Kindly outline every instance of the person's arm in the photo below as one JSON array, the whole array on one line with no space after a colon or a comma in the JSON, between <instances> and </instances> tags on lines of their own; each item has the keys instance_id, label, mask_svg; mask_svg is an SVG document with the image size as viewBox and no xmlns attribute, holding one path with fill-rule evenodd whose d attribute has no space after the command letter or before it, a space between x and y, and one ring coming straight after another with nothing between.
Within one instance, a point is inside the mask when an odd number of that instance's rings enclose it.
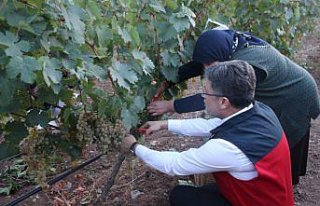
<instances>
[{"instance_id":1,"label":"person's arm","mask_svg":"<svg viewBox=\"0 0 320 206\"><path fill-rule=\"evenodd\" d=\"M191 136L204 137L208 137L211 135L210 131L221 125L223 122L221 119L217 118L207 119L199 118L195 118L193 119L186 119L182 120L176 119L172 119L168 120L168 122L167 127L168 131L184 135Z\"/></svg>"},{"instance_id":2,"label":"person's arm","mask_svg":"<svg viewBox=\"0 0 320 206\"><path fill-rule=\"evenodd\" d=\"M205 109L204 99L201 94L197 94L195 95L179 99L174 100L173 107L174 105L174 111L178 113L184 113L191 112L200 111Z\"/></svg>"},{"instance_id":3,"label":"person's arm","mask_svg":"<svg viewBox=\"0 0 320 206\"><path fill-rule=\"evenodd\" d=\"M239 179L244 179L242 180L250 179L257 176L256 171L251 161L243 154L241 150L229 142L221 139L212 139L199 148L192 148L186 151L180 153L178 152L164 151L162 152L153 150L138 144L134 149L136 156L153 168L169 175L185 175L206 173L215 172L228 171L232 175Z\"/></svg>"},{"instance_id":4,"label":"person's arm","mask_svg":"<svg viewBox=\"0 0 320 206\"><path fill-rule=\"evenodd\" d=\"M203 74L204 70L204 68L202 64L194 61L191 61L183 65L178 68L177 79L177 81L176 82L168 81L168 80L161 82L155 94L154 93L154 98L156 99L168 88L176 84L184 81L190 78L198 76Z\"/></svg>"},{"instance_id":5,"label":"person's arm","mask_svg":"<svg viewBox=\"0 0 320 206\"><path fill-rule=\"evenodd\" d=\"M202 75L204 71L204 66L200 63L193 61L191 61L183 65L178 68L178 79L177 83L179 83L191 78L194 77Z\"/></svg>"},{"instance_id":6,"label":"person's arm","mask_svg":"<svg viewBox=\"0 0 320 206\"><path fill-rule=\"evenodd\" d=\"M199 118L195 118L191 119L173 119L157 121L149 121L143 124L139 129L143 130L146 135L149 135L157 131L163 130L167 130L171 132L189 136L208 137L211 135L210 131L221 125L223 122L223 120L216 118L207 119Z\"/></svg>"}]
</instances>

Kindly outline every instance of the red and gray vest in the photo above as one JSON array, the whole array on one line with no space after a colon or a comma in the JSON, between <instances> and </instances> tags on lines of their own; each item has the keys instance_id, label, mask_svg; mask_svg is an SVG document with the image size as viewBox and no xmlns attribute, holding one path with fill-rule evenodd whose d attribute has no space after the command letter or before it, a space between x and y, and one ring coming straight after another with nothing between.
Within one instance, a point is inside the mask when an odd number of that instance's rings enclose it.
<instances>
[{"instance_id":1,"label":"red and gray vest","mask_svg":"<svg viewBox=\"0 0 320 206\"><path fill-rule=\"evenodd\" d=\"M279 121L271 108L264 104L256 101L253 108L232 118L212 131L212 138L219 138L230 142L236 146L246 155L256 168L258 176L251 180L245 181L236 179L227 172L222 172L214 173L216 181L223 196L234 206L283 206L291 206L294 204L291 177L290 155L287 140Z\"/></svg>"}]
</instances>

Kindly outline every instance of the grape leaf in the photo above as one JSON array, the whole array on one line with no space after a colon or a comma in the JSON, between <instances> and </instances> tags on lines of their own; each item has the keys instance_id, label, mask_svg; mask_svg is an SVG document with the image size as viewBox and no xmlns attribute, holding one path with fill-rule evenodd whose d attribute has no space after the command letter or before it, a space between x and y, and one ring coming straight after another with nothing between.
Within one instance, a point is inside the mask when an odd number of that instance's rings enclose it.
<instances>
[{"instance_id":1,"label":"grape leaf","mask_svg":"<svg viewBox=\"0 0 320 206\"><path fill-rule=\"evenodd\" d=\"M99 81L103 81L107 79L107 72L101 67L95 64L94 64L90 61L85 61L83 65L85 68L87 72L88 76L92 76L96 77Z\"/></svg>"},{"instance_id":2,"label":"grape leaf","mask_svg":"<svg viewBox=\"0 0 320 206\"><path fill-rule=\"evenodd\" d=\"M137 74L131 70L130 69L129 65L121 63L122 62L117 61L113 61L112 66L113 67L109 67L109 70L114 80L116 80L119 85L120 86L129 90L130 89L130 85L126 82L132 83L136 82L138 79Z\"/></svg>"},{"instance_id":3,"label":"grape leaf","mask_svg":"<svg viewBox=\"0 0 320 206\"><path fill-rule=\"evenodd\" d=\"M190 28L190 23L188 19L184 18L176 18L175 16L172 16L169 18L169 22L173 25L177 32L181 32L185 30Z\"/></svg>"},{"instance_id":4,"label":"grape leaf","mask_svg":"<svg viewBox=\"0 0 320 206\"><path fill-rule=\"evenodd\" d=\"M138 60L139 60L139 63L142 67L145 74L149 74L154 68L155 67L153 63L150 59L146 54L147 53L143 52L137 50L133 50L132 53L133 57Z\"/></svg>"},{"instance_id":5,"label":"grape leaf","mask_svg":"<svg viewBox=\"0 0 320 206\"><path fill-rule=\"evenodd\" d=\"M62 72L57 69L60 69L61 67L61 63L58 59L52 58L50 58L46 56L42 57L40 59L41 63L42 61L43 72L43 76L45 81L48 86L51 86L53 82L53 84L58 84L61 82L62 76Z\"/></svg>"},{"instance_id":6,"label":"grape leaf","mask_svg":"<svg viewBox=\"0 0 320 206\"><path fill-rule=\"evenodd\" d=\"M84 32L85 34L85 25L81 20L81 16L83 15L83 11L79 7L75 6L70 6L66 9L62 4L60 4L63 17L64 17L65 23L68 29L72 31L70 35L70 36L76 43L83 44L85 43Z\"/></svg>"},{"instance_id":7,"label":"grape leaf","mask_svg":"<svg viewBox=\"0 0 320 206\"><path fill-rule=\"evenodd\" d=\"M132 110L136 112L137 113L141 112L145 107L146 106L144 98L141 96L135 96L134 98L134 102L132 106Z\"/></svg>"},{"instance_id":8,"label":"grape leaf","mask_svg":"<svg viewBox=\"0 0 320 206\"><path fill-rule=\"evenodd\" d=\"M155 10L157 12L161 12L166 13L166 11L164 7L156 0L152 0L149 2L149 6Z\"/></svg>"},{"instance_id":9,"label":"grape leaf","mask_svg":"<svg viewBox=\"0 0 320 206\"><path fill-rule=\"evenodd\" d=\"M28 56L23 57L18 56L12 57L8 65L7 64L7 69L6 71L9 78L16 78L20 74L20 78L23 82L31 84L35 82L36 76L35 71L37 71L41 69L39 64L38 62L35 58Z\"/></svg>"},{"instance_id":10,"label":"grape leaf","mask_svg":"<svg viewBox=\"0 0 320 206\"><path fill-rule=\"evenodd\" d=\"M27 113L26 122L27 126L32 127L39 125L44 128L48 127L48 123L52 120L49 117L48 113L44 111L37 109L33 109Z\"/></svg>"},{"instance_id":11,"label":"grape leaf","mask_svg":"<svg viewBox=\"0 0 320 206\"><path fill-rule=\"evenodd\" d=\"M13 97L14 92L16 88L16 86L15 81L10 81L1 71L0 76L0 106L2 107L6 106L11 103L11 101Z\"/></svg>"},{"instance_id":12,"label":"grape leaf","mask_svg":"<svg viewBox=\"0 0 320 206\"><path fill-rule=\"evenodd\" d=\"M125 43L131 42L132 40L132 39L128 31L124 28L123 29L119 26L118 25L117 30L118 34L121 36Z\"/></svg>"},{"instance_id":13,"label":"grape leaf","mask_svg":"<svg viewBox=\"0 0 320 206\"><path fill-rule=\"evenodd\" d=\"M19 148L18 146L21 140L27 136L28 135L28 131L26 127L23 122L14 121L12 122L8 122L5 126L5 130L4 128L5 134L5 142L1 144L0 145L0 160L1 160L8 157L18 153L19 152Z\"/></svg>"},{"instance_id":14,"label":"grape leaf","mask_svg":"<svg viewBox=\"0 0 320 206\"><path fill-rule=\"evenodd\" d=\"M22 52L26 52L29 51L30 47L30 46L29 42L23 40L19 41L18 36L17 36L12 33L8 31L7 30L5 36L4 34L0 32L0 44L4 45L8 47L5 51L8 57L9 56L14 57L23 55L22 54Z\"/></svg>"},{"instance_id":15,"label":"grape leaf","mask_svg":"<svg viewBox=\"0 0 320 206\"><path fill-rule=\"evenodd\" d=\"M100 47L107 47L109 39L110 40L112 40L113 36L111 29L108 26L104 25L98 25L100 26L96 27L96 33L98 38L98 42Z\"/></svg>"},{"instance_id":16,"label":"grape leaf","mask_svg":"<svg viewBox=\"0 0 320 206\"><path fill-rule=\"evenodd\" d=\"M125 127L125 128L129 130L138 123L139 118L137 114L138 113L132 112L132 111L125 108L124 107L121 111L121 117L123 121L123 123Z\"/></svg>"},{"instance_id":17,"label":"grape leaf","mask_svg":"<svg viewBox=\"0 0 320 206\"><path fill-rule=\"evenodd\" d=\"M171 53L169 54L168 50L166 50L162 52L161 55L161 56L163 60L164 65L167 66L171 66L175 67L178 66L179 60L179 58L177 54L173 54Z\"/></svg>"}]
</instances>

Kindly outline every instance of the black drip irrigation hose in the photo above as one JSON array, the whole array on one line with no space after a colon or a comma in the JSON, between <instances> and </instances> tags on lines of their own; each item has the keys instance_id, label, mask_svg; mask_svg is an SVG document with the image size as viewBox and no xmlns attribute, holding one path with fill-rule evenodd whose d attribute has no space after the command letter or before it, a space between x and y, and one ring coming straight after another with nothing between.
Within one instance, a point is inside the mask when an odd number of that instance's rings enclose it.
<instances>
[{"instance_id":1,"label":"black drip irrigation hose","mask_svg":"<svg viewBox=\"0 0 320 206\"><path fill-rule=\"evenodd\" d=\"M79 165L77 167L71 168L63 172L54 178L48 181L48 185L51 185L61 180L67 176L88 165L97 160L102 156L105 154L103 153L94 157ZM37 186L32 190L25 194L10 202L2 206L13 206L19 203L42 190L41 186Z\"/></svg>"},{"instance_id":2,"label":"black drip irrigation hose","mask_svg":"<svg viewBox=\"0 0 320 206\"><path fill-rule=\"evenodd\" d=\"M14 159L19 157L23 155L22 153L17 153L19 154L16 154L12 156L5 158L1 160L0 159L0 163Z\"/></svg>"}]
</instances>

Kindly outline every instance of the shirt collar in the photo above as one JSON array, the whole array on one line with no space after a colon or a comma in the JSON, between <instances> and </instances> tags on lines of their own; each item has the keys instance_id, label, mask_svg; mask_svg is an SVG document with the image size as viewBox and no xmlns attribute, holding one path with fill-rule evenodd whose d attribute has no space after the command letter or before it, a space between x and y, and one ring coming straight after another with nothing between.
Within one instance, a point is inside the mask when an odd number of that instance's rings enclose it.
<instances>
[{"instance_id":1,"label":"shirt collar","mask_svg":"<svg viewBox=\"0 0 320 206\"><path fill-rule=\"evenodd\" d=\"M253 107L253 106L252 102L250 105L233 114L225 118L223 118L221 124L236 116L249 110Z\"/></svg>"}]
</instances>

